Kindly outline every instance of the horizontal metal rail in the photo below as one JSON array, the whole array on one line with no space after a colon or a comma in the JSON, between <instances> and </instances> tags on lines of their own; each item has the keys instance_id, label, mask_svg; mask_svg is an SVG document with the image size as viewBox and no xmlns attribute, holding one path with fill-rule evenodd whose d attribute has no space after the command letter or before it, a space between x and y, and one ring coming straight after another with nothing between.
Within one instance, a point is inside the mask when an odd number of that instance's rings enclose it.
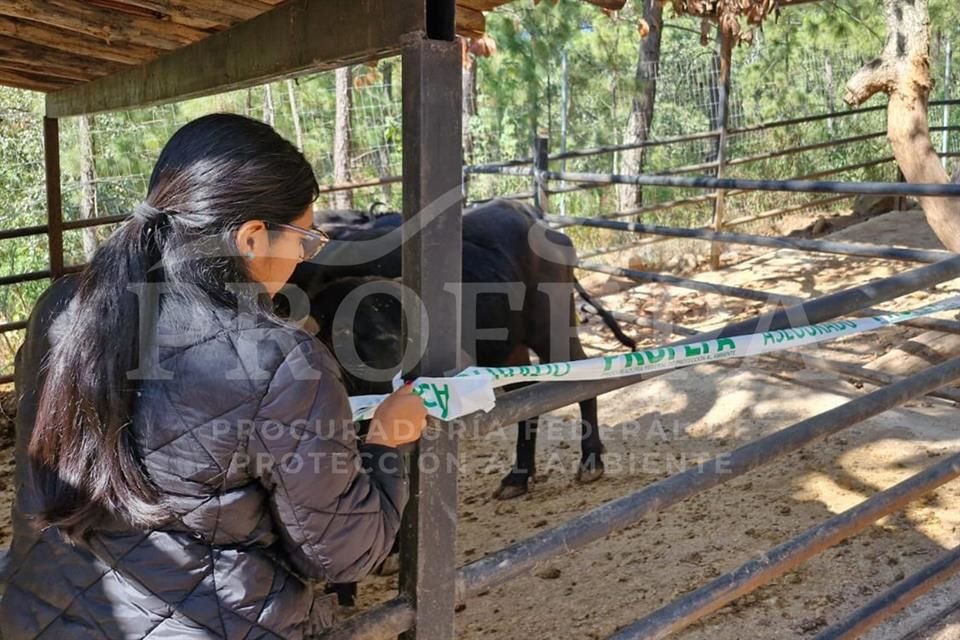
<instances>
[{"instance_id":1,"label":"horizontal metal rail","mask_svg":"<svg viewBox=\"0 0 960 640\"><path fill-rule=\"evenodd\" d=\"M728 165L733 166L741 165L774 158L793 155L809 151L855 143L883 137L887 135L886 130L877 132L837 139L791 147L786 148L775 151L732 159L727 162Z\"/></svg>"},{"instance_id":2,"label":"horizontal metal rail","mask_svg":"<svg viewBox=\"0 0 960 640\"><path fill-rule=\"evenodd\" d=\"M580 263L577 268L625 278L642 283L660 283L701 292L734 297L772 304L780 303L795 304L803 303L804 299L796 296L700 281L670 274L643 271L594 263ZM915 318L898 323L904 326L960 334L960 322L933 318ZM855 312L861 315L876 315L890 312L872 307Z\"/></svg>"},{"instance_id":3,"label":"horizontal metal rail","mask_svg":"<svg viewBox=\"0 0 960 640\"><path fill-rule=\"evenodd\" d=\"M898 582L888 590L879 595L841 621L818 634L815 640L844 640L858 638L865 631L904 608L914 600L960 571L960 546L957 546L933 562L926 565L915 573Z\"/></svg>"},{"instance_id":4,"label":"horizontal metal rail","mask_svg":"<svg viewBox=\"0 0 960 640\"><path fill-rule=\"evenodd\" d=\"M521 200L532 199L535 195L531 192L522 192L518 193L493 196L469 201L470 206L490 202L497 199L516 200Z\"/></svg>"},{"instance_id":5,"label":"horizontal metal rail","mask_svg":"<svg viewBox=\"0 0 960 640\"><path fill-rule=\"evenodd\" d=\"M121 223L130 217L130 214L117 214L115 215L63 221L62 225L64 231L69 231L101 226L112 224Z\"/></svg>"},{"instance_id":6,"label":"horizontal metal rail","mask_svg":"<svg viewBox=\"0 0 960 640\"><path fill-rule=\"evenodd\" d=\"M645 283L660 283L696 291L768 303L782 299L778 294L717 283L704 282L671 274L616 267L594 262L580 262L576 267L583 270L602 273Z\"/></svg>"},{"instance_id":7,"label":"horizontal metal rail","mask_svg":"<svg viewBox=\"0 0 960 640\"><path fill-rule=\"evenodd\" d=\"M0 230L0 240L15 239L23 238L46 234L48 230L47 225L38 225L34 226Z\"/></svg>"},{"instance_id":8,"label":"horizontal metal rail","mask_svg":"<svg viewBox=\"0 0 960 640\"><path fill-rule=\"evenodd\" d=\"M669 176L600 174L544 171L544 177L554 180L616 184L629 184L670 187L689 188L722 189L726 190L739 189L758 191L864 194L901 196L948 197L960 197L960 184L860 182L841 182L798 180L753 180L733 178L719 178L701 177L689 178Z\"/></svg>"},{"instance_id":9,"label":"horizontal metal rail","mask_svg":"<svg viewBox=\"0 0 960 640\"><path fill-rule=\"evenodd\" d=\"M823 206L846 200L853 196L841 195L817 199L794 205L768 210L754 215L733 219L724 223L724 228L731 228L770 218L800 211L811 208Z\"/></svg>"},{"instance_id":10,"label":"horizontal metal rail","mask_svg":"<svg viewBox=\"0 0 960 640\"><path fill-rule=\"evenodd\" d=\"M44 270L42 271L37 271L0 277L0 286L7 286L45 279L51 277L51 274L49 270Z\"/></svg>"},{"instance_id":11,"label":"horizontal metal rail","mask_svg":"<svg viewBox=\"0 0 960 640\"><path fill-rule=\"evenodd\" d=\"M727 164L733 166L747 164L758 161L799 154L804 152L856 143L887 136L886 130L872 133L848 137L791 147L772 152L743 157L729 160ZM960 130L960 126L929 127L930 132L955 131Z\"/></svg>"},{"instance_id":12,"label":"horizontal metal rail","mask_svg":"<svg viewBox=\"0 0 960 640\"><path fill-rule=\"evenodd\" d=\"M912 501L960 476L960 454L955 454L935 465L869 498L856 506L813 527L796 537L745 563L735 570L716 579L613 634L608 640L649 640L662 638L689 625L738 598L768 583L828 548L862 531L881 518L902 508ZM953 361L955 379L960 378L960 359Z\"/></svg>"},{"instance_id":13,"label":"horizontal metal rail","mask_svg":"<svg viewBox=\"0 0 960 640\"><path fill-rule=\"evenodd\" d=\"M16 331L26 329L28 325L28 321L16 321L12 322L0 324L0 334L8 332Z\"/></svg>"},{"instance_id":14,"label":"horizontal metal rail","mask_svg":"<svg viewBox=\"0 0 960 640\"><path fill-rule=\"evenodd\" d=\"M806 300L792 306L775 310L704 333L695 338L685 339L666 346L678 346L696 340L730 337L824 322L840 316L862 313L873 315L888 311L873 309L872 306L955 278L960 276L960 255L929 265L921 266L903 273L875 280L865 284ZM640 380L640 376L629 378L570 383L537 383L524 388L504 393L490 412L477 417L476 429L482 434L510 424L632 384ZM950 328L957 332L957 322L927 318L931 322L923 327L944 331ZM780 300L789 303L795 297L781 296Z\"/></svg>"},{"instance_id":15,"label":"horizontal metal rail","mask_svg":"<svg viewBox=\"0 0 960 640\"><path fill-rule=\"evenodd\" d=\"M738 469L740 474L842 429L857 420L863 420L944 385L960 375L960 362L952 361L930 369L738 449L725 458L722 474L710 473L711 464L707 463L653 484L638 492L606 504L583 515L464 567L457 574L458 600L463 599L527 571L538 561L601 538L621 526L619 518L629 523L732 478L731 471ZM789 309L776 311L674 343L679 345L689 341L717 337L727 337L821 322L960 276L960 256L863 285L810 300ZM583 382L538 383L503 394L489 413L469 416L477 433L482 433L657 376L653 375ZM406 629L412 616L410 604L395 598L347 621L356 627L371 619L360 639L369 640L393 637ZM342 625L330 633L339 635ZM338 639L352 636L331 635ZM735 459L739 467L730 466Z\"/></svg>"},{"instance_id":16,"label":"horizontal metal rail","mask_svg":"<svg viewBox=\"0 0 960 640\"><path fill-rule=\"evenodd\" d=\"M830 112L758 124L745 127L735 128L728 131L728 135L737 135L769 129L806 123L835 118L839 118L866 113L887 110L887 104L863 107L836 112ZM927 106L960 105L960 99L931 101Z\"/></svg>"},{"instance_id":17,"label":"horizontal metal rail","mask_svg":"<svg viewBox=\"0 0 960 640\"><path fill-rule=\"evenodd\" d=\"M956 358L802 421L775 433L740 447L722 456L651 484L636 492L606 503L570 520L541 532L463 567L457 572L456 589L458 603L525 573L542 561L587 545L650 515L742 475L860 422L875 416L960 378L960 358ZM347 639L380 640L395 636L412 624L412 607L398 597L354 617L337 627L323 639ZM568 385L572 383L551 383L552 386ZM504 395L521 393L529 388Z\"/></svg>"},{"instance_id":18,"label":"horizontal metal rail","mask_svg":"<svg viewBox=\"0 0 960 640\"><path fill-rule=\"evenodd\" d=\"M882 388L736 449L719 458L652 484L637 492L605 504L567 522L544 531L466 566L458 577L458 600L468 597L527 571L540 561L583 546L637 521L650 514L739 476L776 459L960 378L960 358L956 358Z\"/></svg>"},{"instance_id":19,"label":"horizontal metal rail","mask_svg":"<svg viewBox=\"0 0 960 640\"><path fill-rule=\"evenodd\" d=\"M926 250L833 241L796 238L770 237L732 232L719 232L703 229L680 228L636 222L625 222L595 218L567 217L549 215L544 218L550 222L570 224L586 227L600 228L671 237L697 239L734 244L740 244L870 258L878 258L927 263L932 263L953 256L950 252L939 250Z\"/></svg>"},{"instance_id":20,"label":"horizontal metal rail","mask_svg":"<svg viewBox=\"0 0 960 640\"><path fill-rule=\"evenodd\" d=\"M330 185L320 187L317 193L322 194L380 186L402 182L402 176L386 176L380 178L363 181L344 183L337 183Z\"/></svg>"}]
</instances>

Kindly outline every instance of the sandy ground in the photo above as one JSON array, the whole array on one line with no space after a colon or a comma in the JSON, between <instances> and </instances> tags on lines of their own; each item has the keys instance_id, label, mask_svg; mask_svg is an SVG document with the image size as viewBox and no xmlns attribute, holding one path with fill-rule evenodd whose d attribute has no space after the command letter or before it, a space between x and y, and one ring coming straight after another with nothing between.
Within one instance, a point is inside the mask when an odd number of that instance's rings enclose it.
<instances>
[{"instance_id":1,"label":"sandy ground","mask_svg":"<svg viewBox=\"0 0 960 640\"><path fill-rule=\"evenodd\" d=\"M952 403L925 398L847 429L839 434L645 519L590 546L547 562L527 574L469 601L457 618L459 639L502 638L536 640L559 638L602 638L672 600L960 449L960 435L955 432L957 412ZM530 495L504 503L489 498L513 459L514 427L481 439L466 439L461 446L459 563L467 563L613 499L868 392L873 388L827 373L753 359L726 366L716 364L675 371L645 383L599 397L608 472L600 481L583 487L572 480L578 456L574 406L555 411L544 418L538 449L539 478ZM674 635L681 639L809 638L960 541L960 483L951 483L685 630ZM799 296L817 295L906 270L909 264L784 251L763 252L735 247L740 257L751 251L760 256L715 273L699 273L697 279ZM609 308L704 329L758 312L763 304L652 286L602 297ZM916 211L883 216L833 234L838 239L940 248ZM895 328L843 340L809 352L863 365L918 331L907 328ZM957 292L959 281L882 305L890 309L911 308ZM361 584L361 607L394 595L394 579L375 577ZM584 326L584 340L593 354L621 349L593 319ZM631 332L648 344L664 343L666 338L632 326ZM879 629L873 637L901 637L903 633Z\"/></svg>"},{"instance_id":2,"label":"sandy ground","mask_svg":"<svg viewBox=\"0 0 960 640\"><path fill-rule=\"evenodd\" d=\"M550 639L559 638L603 638L684 593L960 449L954 404L926 397L845 430L839 434L647 518L600 541L536 567L533 571L469 601L457 617L458 638ZM727 366L716 364L675 371L639 385L599 397L608 475L591 485L577 485L573 479L578 456L575 407L561 408L542 419L538 452L539 476L530 494L504 503L489 497L512 462L516 427L461 442L461 459L458 562L464 564L672 474L866 393L870 388L832 374L753 359ZM816 633L960 541L960 483L952 483L674 636L686 639L806 638ZM907 264L783 251L769 252L735 247L739 258L759 256L716 273L698 273L698 279L802 296L816 295L906 270ZM763 304L658 287L643 287L602 297L608 307L636 315L650 314L699 329L756 313ZM915 211L879 217L836 233L844 239L937 248L937 243ZM866 363L918 331L900 327L839 341L811 351L838 360ZM0 427L0 509L7 511L13 428ZM394 596L396 577L371 577L360 585L361 608ZM590 319L582 329L590 354L621 350L606 330ZM911 308L960 290L957 282L887 304L886 308ZM631 326L628 331L650 345L668 338ZM902 637L904 632L881 631L876 637ZM0 530L0 545L9 544L5 527Z\"/></svg>"}]
</instances>

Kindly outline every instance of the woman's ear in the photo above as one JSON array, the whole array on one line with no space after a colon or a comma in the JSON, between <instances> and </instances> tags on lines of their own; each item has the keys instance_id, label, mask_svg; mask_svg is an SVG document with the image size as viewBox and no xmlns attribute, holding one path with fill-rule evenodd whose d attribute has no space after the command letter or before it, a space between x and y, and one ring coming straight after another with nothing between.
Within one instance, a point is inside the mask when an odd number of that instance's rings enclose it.
<instances>
[{"instance_id":1,"label":"woman's ear","mask_svg":"<svg viewBox=\"0 0 960 640\"><path fill-rule=\"evenodd\" d=\"M244 259L249 261L266 256L269 245L268 231L265 224L261 221L257 220L249 220L241 225L236 232L236 244L239 255Z\"/></svg>"}]
</instances>

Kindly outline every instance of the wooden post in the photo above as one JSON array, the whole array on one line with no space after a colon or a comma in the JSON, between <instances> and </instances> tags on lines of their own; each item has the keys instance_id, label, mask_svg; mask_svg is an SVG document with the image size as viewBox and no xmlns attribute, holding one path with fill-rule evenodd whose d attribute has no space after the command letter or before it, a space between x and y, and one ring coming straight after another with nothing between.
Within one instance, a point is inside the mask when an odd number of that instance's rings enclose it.
<instances>
[{"instance_id":1,"label":"wooden post","mask_svg":"<svg viewBox=\"0 0 960 640\"><path fill-rule=\"evenodd\" d=\"M716 175L717 178L723 178L725 173L727 136L729 115L730 74L733 44L732 39L722 29L718 29L720 36L720 85L718 109L719 113L719 135ZM724 226L725 206L725 190L719 189L715 194L713 229L718 232L722 231ZM719 259L722 246L714 241L711 245L711 252L710 261L711 269L715 270L719 268Z\"/></svg>"},{"instance_id":2,"label":"wooden post","mask_svg":"<svg viewBox=\"0 0 960 640\"><path fill-rule=\"evenodd\" d=\"M462 248L461 48L453 38L454 1L450 0L427 2L428 32L450 39L426 39L422 33L409 34L402 49L403 135L403 239L402 266L404 291L419 294L426 314L410 314L404 332L411 348L418 349L426 340L426 350L415 373L442 376L460 368L460 285L462 269ZM400 637L409 640L452 640L455 636L454 613L455 602L457 499L457 436L446 424L432 419L424 438L418 443L411 467L411 498L402 526L400 591L415 607L415 627Z\"/></svg>"},{"instance_id":3,"label":"wooden post","mask_svg":"<svg viewBox=\"0 0 960 640\"><path fill-rule=\"evenodd\" d=\"M534 207L543 214L547 213L549 195L547 191L547 182L543 175L548 169L548 157L549 141L547 137L537 136L534 142L534 173L533 180L534 202Z\"/></svg>"},{"instance_id":4,"label":"wooden post","mask_svg":"<svg viewBox=\"0 0 960 640\"><path fill-rule=\"evenodd\" d=\"M44 117L43 126L45 171L48 221L48 244L51 279L57 279L64 274L63 229L59 137L59 122L57 118Z\"/></svg>"}]
</instances>

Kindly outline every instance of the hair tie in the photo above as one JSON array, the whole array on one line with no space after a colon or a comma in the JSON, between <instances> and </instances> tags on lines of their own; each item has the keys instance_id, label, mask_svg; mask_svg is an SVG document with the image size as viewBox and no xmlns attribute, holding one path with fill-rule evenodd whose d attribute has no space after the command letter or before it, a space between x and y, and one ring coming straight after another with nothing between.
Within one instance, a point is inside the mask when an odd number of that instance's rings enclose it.
<instances>
[{"instance_id":1,"label":"hair tie","mask_svg":"<svg viewBox=\"0 0 960 640\"><path fill-rule=\"evenodd\" d=\"M139 218L145 222L153 222L168 215L166 211L154 207L145 202L142 202L136 206L133 212L134 216Z\"/></svg>"}]
</instances>

